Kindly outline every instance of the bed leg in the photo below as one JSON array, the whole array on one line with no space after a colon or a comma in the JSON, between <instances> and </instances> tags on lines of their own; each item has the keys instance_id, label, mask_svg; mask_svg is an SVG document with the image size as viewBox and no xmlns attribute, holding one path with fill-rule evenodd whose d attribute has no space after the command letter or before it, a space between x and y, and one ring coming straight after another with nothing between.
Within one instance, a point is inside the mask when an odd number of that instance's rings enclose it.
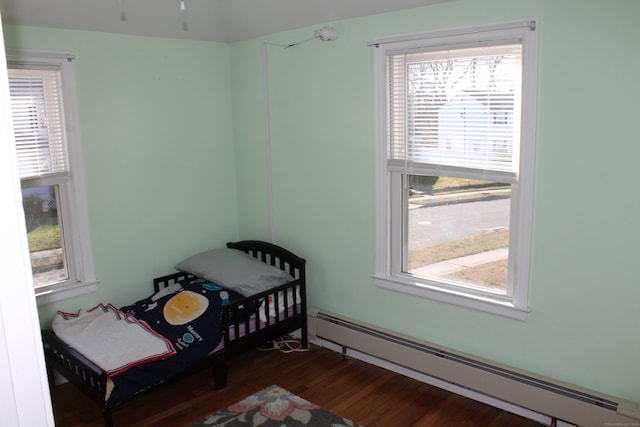
<instances>
[{"instance_id":1,"label":"bed leg","mask_svg":"<svg viewBox=\"0 0 640 427\"><path fill-rule=\"evenodd\" d=\"M103 411L103 415L104 423L105 427L113 427L113 423L112 416L111 408L105 408Z\"/></svg>"},{"instance_id":2,"label":"bed leg","mask_svg":"<svg viewBox=\"0 0 640 427\"><path fill-rule=\"evenodd\" d=\"M301 339L302 349L308 349L310 348L309 343L308 333L306 321L304 323L301 330Z\"/></svg>"},{"instance_id":3,"label":"bed leg","mask_svg":"<svg viewBox=\"0 0 640 427\"><path fill-rule=\"evenodd\" d=\"M224 351L217 354L214 354L213 357L214 381L215 389L218 390L225 388L227 384L227 370L226 355Z\"/></svg>"}]
</instances>

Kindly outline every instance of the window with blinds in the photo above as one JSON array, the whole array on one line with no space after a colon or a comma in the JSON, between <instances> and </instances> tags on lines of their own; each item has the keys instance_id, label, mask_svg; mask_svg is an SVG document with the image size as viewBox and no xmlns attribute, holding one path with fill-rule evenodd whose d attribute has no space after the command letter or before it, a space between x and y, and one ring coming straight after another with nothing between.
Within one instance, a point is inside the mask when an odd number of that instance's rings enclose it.
<instances>
[{"instance_id":1,"label":"window with blinds","mask_svg":"<svg viewBox=\"0 0 640 427\"><path fill-rule=\"evenodd\" d=\"M376 174L377 248L375 281L381 287L524 320L527 310L528 278L533 188L533 172L537 70L537 34L535 20L388 37L371 41L376 50L378 145Z\"/></svg>"},{"instance_id":2,"label":"window with blinds","mask_svg":"<svg viewBox=\"0 0 640 427\"><path fill-rule=\"evenodd\" d=\"M22 198L33 276L33 283L39 303L48 303L94 291L97 283L94 269L89 228L81 144L78 123L74 57L71 53L48 51L8 50L7 55L9 89L17 164L22 187Z\"/></svg>"},{"instance_id":3,"label":"window with blinds","mask_svg":"<svg viewBox=\"0 0 640 427\"><path fill-rule=\"evenodd\" d=\"M64 120L60 79L60 74L58 70L34 69L11 69L9 80L12 114L19 172L21 178L31 178L54 174L63 174L67 172L66 150L64 135Z\"/></svg>"}]
</instances>

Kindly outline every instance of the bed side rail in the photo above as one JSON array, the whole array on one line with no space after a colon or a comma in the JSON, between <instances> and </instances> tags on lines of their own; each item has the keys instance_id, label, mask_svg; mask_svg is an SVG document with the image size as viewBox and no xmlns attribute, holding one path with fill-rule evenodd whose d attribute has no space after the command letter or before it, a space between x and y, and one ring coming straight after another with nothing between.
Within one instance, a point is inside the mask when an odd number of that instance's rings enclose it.
<instances>
[{"instance_id":1,"label":"bed side rail","mask_svg":"<svg viewBox=\"0 0 640 427\"><path fill-rule=\"evenodd\" d=\"M106 387L107 377L106 372L92 362L67 344L59 338L50 330L43 330L42 334L47 365L51 376L51 369L57 371L69 381L83 390L104 408L105 402Z\"/></svg>"},{"instance_id":2,"label":"bed side rail","mask_svg":"<svg viewBox=\"0 0 640 427\"><path fill-rule=\"evenodd\" d=\"M304 285L302 280L297 279L274 288L229 304L223 307L223 317L225 349L229 355L236 354L254 347L258 344L276 339L297 329L302 329L303 346L307 347L308 343L306 328L306 305L302 298ZM261 321L259 315L260 310L266 314L266 322ZM278 314L275 316L268 316L271 310ZM279 311L278 306L284 306L285 310ZM300 295L301 302L296 301L297 295ZM264 307L260 306L264 301Z\"/></svg>"}]
</instances>

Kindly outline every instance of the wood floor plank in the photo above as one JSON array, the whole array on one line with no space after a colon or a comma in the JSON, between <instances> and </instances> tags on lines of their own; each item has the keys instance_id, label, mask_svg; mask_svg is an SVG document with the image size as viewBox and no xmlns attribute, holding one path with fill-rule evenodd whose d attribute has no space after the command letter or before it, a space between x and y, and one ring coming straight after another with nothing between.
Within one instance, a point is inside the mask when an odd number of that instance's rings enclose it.
<instances>
[{"instance_id":1,"label":"wood floor plank","mask_svg":"<svg viewBox=\"0 0 640 427\"><path fill-rule=\"evenodd\" d=\"M366 427L452 426L531 427L540 425L535 422L414 380L373 365L351 358L344 361L341 355L332 351L313 346L309 351L294 353L268 352L256 350L234 357L229 362L228 387L222 390L213 390L212 370L203 370L147 393L113 410L115 427L145 427L149 426L176 427L187 426L254 393L271 385L276 384L331 411ZM57 427L102 427L102 415L97 406L70 383L54 388L52 395Z\"/></svg>"}]
</instances>

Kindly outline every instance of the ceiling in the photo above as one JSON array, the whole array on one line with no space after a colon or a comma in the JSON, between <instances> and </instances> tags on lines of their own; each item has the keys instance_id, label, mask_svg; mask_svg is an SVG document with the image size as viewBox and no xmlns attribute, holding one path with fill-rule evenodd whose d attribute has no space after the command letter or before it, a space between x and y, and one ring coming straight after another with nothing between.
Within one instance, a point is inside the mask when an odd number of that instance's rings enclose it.
<instances>
[{"instance_id":1,"label":"ceiling","mask_svg":"<svg viewBox=\"0 0 640 427\"><path fill-rule=\"evenodd\" d=\"M184 0L186 11L180 11L180 0L0 0L3 24L8 24L118 33L146 36L226 42L235 42L287 30L306 27L334 21L439 3L448 0Z\"/></svg>"}]
</instances>

